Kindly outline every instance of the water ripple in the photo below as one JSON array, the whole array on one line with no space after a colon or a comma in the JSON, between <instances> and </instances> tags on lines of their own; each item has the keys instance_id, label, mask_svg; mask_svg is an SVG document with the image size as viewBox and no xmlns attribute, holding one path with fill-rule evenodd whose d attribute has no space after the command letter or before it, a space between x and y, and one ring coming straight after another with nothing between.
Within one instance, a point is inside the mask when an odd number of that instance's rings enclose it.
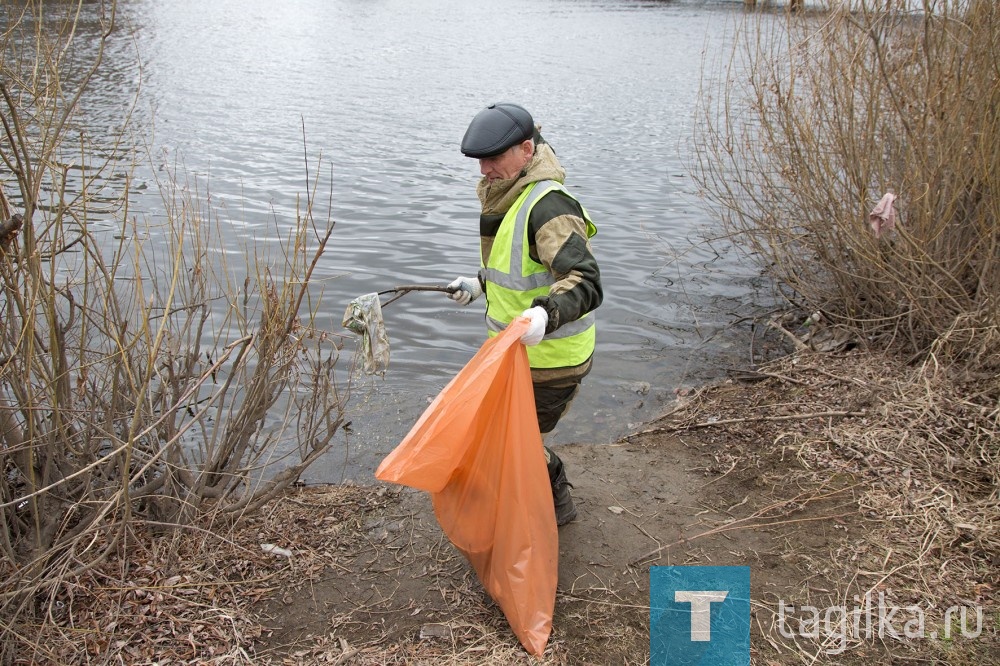
<instances>
[{"instance_id":1,"label":"water ripple","mask_svg":"<svg viewBox=\"0 0 1000 666\"><path fill-rule=\"evenodd\" d=\"M553 441L613 441L633 424L662 410L676 387L713 372L711 353L725 353L727 322L756 299L754 275L733 256L694 242L712 219L700 206L687 162L702 54L722 48L728 23L741 2L513 0L500 6L456 0L356 2L347 0L298 0L278 11L266 0L173 1L125 0L121 9L133 32L143 69L128 66L123 39L116 65L102 75L86 108L91 124L113 126L123 92L142 84L136 121L150 129L157 163L133 182L151 183L179 164L200 180L228 234L220 255L254 242L272 256L304 203L307 179L316 184L315 216L338 222L328 251L317 269L316 293L323 316L336 331L346 304L358 295L411 283L443 284L478 270L478 165L457 150L469 119L488 102L507 99L530 107L568 172L567 180L600 226L593 243L601 268L607 300L598 313L598 350L595 367L573 409L554 434ZM430 400L473 355L484 337L482 304L460 308L439 293L411 293L385 309L391 344L390 370L385 378L362 378L351 407L354 425L352 474L364 475L402 437ZM135 191L134 209L161 220L163 205L153 187ZM340 461L315 468L315 476L336 477ZM639 381L652 387L645 397L628 388Z\"/></svg>"}]
</instances>

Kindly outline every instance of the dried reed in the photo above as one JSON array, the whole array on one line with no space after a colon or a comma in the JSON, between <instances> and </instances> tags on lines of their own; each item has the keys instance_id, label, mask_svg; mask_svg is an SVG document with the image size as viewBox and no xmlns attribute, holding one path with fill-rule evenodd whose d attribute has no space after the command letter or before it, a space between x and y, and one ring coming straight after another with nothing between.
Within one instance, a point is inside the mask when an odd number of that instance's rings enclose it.
<instances>
[{"instance_id":1,"label":"dried reed","mask_svg":"<svg viewBox=\"0 0 1000 666\"><path fill-rule=\"evenodd\" d=\"M0 621L5 639L0 646L0 664L25 648L47 656L50 644L34 640L39 626L54 619L64 594L79 594L82 589L135 589L101 565L156 534L209 517L222 528L256 509L294 482L305 468L331 448L344 421L345 392L333 374L340 354L336 339L319 331L313 271L332 234L333 220L319 216L314 198L319 176L310 177L308 154L305 163L308 192L296 202L295 219L285 220L278 257L265 256L254 245L242 249L249 276L242 284L231 284L219 233L224 211L211 209L198 187L171 168L160 186L167 220L159 227L141 221L129 211L129 181L140 156L139 146L127 145L127 128L116 137L91 136L78 109L117 29L115 2L102 3L98 39L84 40L76 6L31 1L3 5L5 27L0 37L0 156L9 173L0 183L0 481ZM185 593L153 579L144 586L160 589L135 604ZM105 645L90 652L131 662L126 647ZM115 241L94 229L96 220L115 219L120 232ZM79 614L75 632L88 625Z\"/></svg>"}]
</instances>

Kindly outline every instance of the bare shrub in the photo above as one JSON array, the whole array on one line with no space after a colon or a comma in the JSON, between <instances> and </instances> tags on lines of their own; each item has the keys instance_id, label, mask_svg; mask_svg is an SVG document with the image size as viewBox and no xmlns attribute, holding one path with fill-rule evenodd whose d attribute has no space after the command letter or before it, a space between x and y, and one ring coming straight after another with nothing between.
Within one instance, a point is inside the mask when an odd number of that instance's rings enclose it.
<instances>
[{"instance_id":1,"label":"bare shrub","mask_svg":"<svg viewBox=\"0 0 1000 666\"><path fill-rule=\"evenodd\" d=\"M995 337L1000 326L1000 187L996 177L1000 164L1000 9L990 0L924 2L917 10L907 0L858 0L852 12L839 3L830 11L789 15L751 14L737 32L736 47L720 71L722 77L703 88L697 148L697 172L706 197L720 210L729 231L741 241L783 286L789 301L811 313L818 310L836 324L853 326L870 339L896 345L908 353L921 356L931 350L977 364L1000 369L995 346L979 344ZM895 194L895 227L876 234L868 215L886 193Z\"/></svg>"},{"instance_id":2,"label":"bare shrub","mask_svg":"<svg viewBox=\"0 0 1000 666\"><path fill-rule=\"evenodd\" d=\"M840 328L848 328L888 354L798 354L763 368L772 379L794 376L795 390L779 388L781 403L802 392L813 370L825 391L830 379L843 385L843 393L822 396L827 401L861 405L862 413L818 427L760 435L760 440L796 453L804 469L787 471L793 485L823 484L844 475L857 483L863 515L873 520L856 541L847 543L852 557L816 563L842 576L832 601L855 599L892 585L903 603L920 602L932 624L947 621L945 609L957 604L989 606L995 594L1000 456L997 441L1000 389L1000 187L996 177L1000 164L1000 8L990 0L951 1L854 0L852 11L837 3L830 11L750 15L737 31L734 50L702 92L696 170L706 197L721 213L728 232L773 276L792 306ZM949 663L978 663L995 649L995 632L988 629L980 643L928 643L906 647L921 657L942 657ZM886 194L894 195L893 216L870 217ZM803 659L817 661L825 646L799 644ZM891 646L892 657L907 658L897 645ZM866 646L858 639L848 649Z\"/></svg>"},{"instance_id":3,"label":"bare shrub","mask_svg":"<svg viewBox=\"0 0 1000 666\"><path fill-rule=\"evenodd\" d=\"M0 156L7 171L0 176L0 574L0 633L26 641L33 632L21 633L19 621L48 614L59 584L89 570L110 553L120 554L131 535L193 522L210 511L222 524L258 507L297 479L302 471L332 447L343 422L346 397L335 376L339 345L316 324L318 300L310 277L328 244L334 223L314 217L315 178L286 227L278 256L264 256L254 247L242 248L246 280L233 285L221 246L219 213L207 207L196 183L180 183L179 173L161 183L167 221L155 227L136 218L128 209L129 156L134 155L123 129L103 158L94 158L87 130L79 121L79 104L116 28L114 1L103 6L99 41L80 48L75 41L79 6L27 3L3 8L8 26L0 36ZM98 212L116 218L119 235L93 228ZM119 183L119 199L110 203L96 193Z\"/></svg>"}]
</instances>

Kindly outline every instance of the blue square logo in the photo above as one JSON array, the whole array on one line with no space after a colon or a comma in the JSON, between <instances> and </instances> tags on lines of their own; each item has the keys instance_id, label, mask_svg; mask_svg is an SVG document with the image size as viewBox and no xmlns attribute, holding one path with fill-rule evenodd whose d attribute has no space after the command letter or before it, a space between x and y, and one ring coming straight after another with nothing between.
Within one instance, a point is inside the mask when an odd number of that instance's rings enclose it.
<instances>
[{"instance_id":1,"label":"blue square logo","mask_svg":"<svg viewBox=\"0 0 1000 666\"><path fill-rule=\"evenodd\" d=\"M748 666L750 662L750 568L745 566L655 566L650 568L650 666Z\"/></svg>"}]
</instances>

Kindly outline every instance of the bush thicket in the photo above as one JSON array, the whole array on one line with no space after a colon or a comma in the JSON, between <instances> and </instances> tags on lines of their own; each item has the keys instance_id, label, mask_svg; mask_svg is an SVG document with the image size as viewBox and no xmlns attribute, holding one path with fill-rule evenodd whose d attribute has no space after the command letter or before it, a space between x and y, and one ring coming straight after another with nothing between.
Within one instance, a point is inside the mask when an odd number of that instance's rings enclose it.
<instances>
[{"instance_id":1,"label":"bush thicket","mask_svg":"<svg viewBox=\"0 0 1000 666\"><path fill-rule=\"evenodd\" d=\"M238 271L230 271L221 248L219 215L200 200L196 183L161 182L166 220L155 227L129 212L129 182L141 153L124 128L117 137L93 136L80 109L89 83L103 65L116 30L114 2L101 3L100 26L80 26L80 3L6 3L0 37L0 550L0 634L6 635L0 653L35 633L20 630L48 612L62 584L119 550L136 530L165 531L211 513L219 525L257 507L296 480L304 469L332 447L343 422L344 393L336 382L337 345L313 325L317 307L309 279L330 238L334 223L314 217L315 179L285 226L279 257L265 257L249 246ZM234 285L232 274L249 276Z\"/></svg>"},{"instance_id":2,"label":"bush thicket","mask_svg":"<svg viewBox=\"0 0 1000 666\"><path fill-rule=\"evenodd\" d=\"M931 626L949 626L946 609L960 600L979 611L995 606L1000 526L1000 316L1000 8L993 0L857 0L832 4L829 11L748 14L716 79L706 79L701 100L696 172L708 200L721 212L726 231L761 264L792 307L770 323L778 328L795 318L866 344L871 354L795 356L785 365L770 364L768 376L786 380L793 371L851 384L858 416L780 432L772 441L782 454L795 451L802 468L791 465L785 473L805 485L848 479L865 521L828 560L815 566L833 581L832 602L896 593L900 605L916 602ZM974 641L885 641L885 655L937 663L981 663L996 652L996 622L974 625ZM788 646L808 663L822 661L830 642L801 640L799 635ZM844 646L869 657L872 635L855 634ZM817 336L786 331L803 348ZM794 402L803 382L795 380L788 399Z\"/></svg>"},{"instance_id":3,"label":"bush thicket","mask_svg":"<svg viewBox=\"0 0 1000 666\"><path fill-rule=\"evenodd\" d=\"M829 11L793 14L754 14L739 28L732 57L721 67L723 80L705 88L697 147L698 172L705 195L721 211L728 231L755 255L783 288L786 298L807 313L820 312L827 322L861 332L861 337L923 359L932 354L990 371L1000 370L1000 123L1000 7L992 0L926 0L920 5L909 0L861 0L851 3L832 3ZM894 195L893 219L869 216L886 194Z\"/></svg>"}]
</instances>

